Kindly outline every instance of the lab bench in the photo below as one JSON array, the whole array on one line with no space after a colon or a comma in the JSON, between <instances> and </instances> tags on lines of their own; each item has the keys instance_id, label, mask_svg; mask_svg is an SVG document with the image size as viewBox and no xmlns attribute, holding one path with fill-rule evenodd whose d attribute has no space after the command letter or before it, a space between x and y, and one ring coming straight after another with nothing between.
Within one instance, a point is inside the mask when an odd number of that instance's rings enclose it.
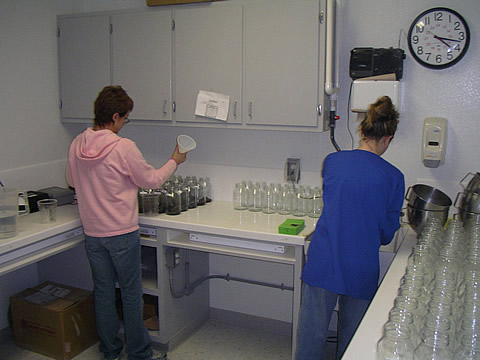
<instances>
[{"instance_id":1,"label":"lab bench","mask_svg":"<svg viewBox=\"0 0 480 360\"><path fill-rule=\"evenodd\" d=\"M305 256L305 241L314 229L317 219L305 217L305 228L297 235L278 234L278 226L293 215L266 214L258 212L234 210L231 202L215 201L173 216L163 214L139 217L142 252L142 270L145 294L156 299L158 303L158 329L150 332L153 341L161 343L172 349L187 337L207 320L211 313L211 293L209 283L212 278L230 281L240 281L246 285L242 287L246 292L254 286L263 286L273 288L269 293L271 304L276 304L279 292L288 297L288 331L291 337L293 358L296 341L296 333L301 293L301 273ZM50 224L41 224L38 212L18 218L18 236L0 241L0 276L40 261L43 268L48 267L47 274L54 275L61 263L58 258L74 247L81 246L84 240L77 205L68 205L57 208L57 222ZM238 259L239 267L228 269L227 273L213 274L209 262L212 255ZM386 256L391 258L404 237L397 235L391 245L380 248ZM268 271L248 272L243 270L254 262L267 266ZM195 288L187 295L178 296L190 284L196 284ZM89 274L88 264L83 260L79 273ZM389 292L382 286L378 293ZM75 274L64 274L61 276L75 276ZM238 294L239 299L247 294ZM69 271L76 271L74 266ZM255 299L251 305L256 306Z\"/></svg>"}]
</instances>

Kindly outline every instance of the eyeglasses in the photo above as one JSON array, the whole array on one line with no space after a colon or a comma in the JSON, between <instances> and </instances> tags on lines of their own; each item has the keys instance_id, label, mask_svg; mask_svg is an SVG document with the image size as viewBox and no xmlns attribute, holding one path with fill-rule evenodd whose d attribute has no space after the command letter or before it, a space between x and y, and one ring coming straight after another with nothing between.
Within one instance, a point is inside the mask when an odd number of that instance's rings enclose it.
<instances>
[{"instance_id":1,"label":"eyeglasses","mask_svg":"<svg viewBox=\"0 0 480 360\"><path fill-rule=\"evenodd\" d=\"M127 124L131 121L130 120L128 117L125 117L124 123Z\"/></svg>"}]
</instances>

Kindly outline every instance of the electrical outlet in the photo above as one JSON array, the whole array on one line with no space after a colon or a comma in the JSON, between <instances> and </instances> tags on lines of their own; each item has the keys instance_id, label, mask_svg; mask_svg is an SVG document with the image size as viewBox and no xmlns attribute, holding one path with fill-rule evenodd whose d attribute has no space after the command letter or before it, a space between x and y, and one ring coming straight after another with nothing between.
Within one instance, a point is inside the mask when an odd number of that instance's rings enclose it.
<instances>
[{"instance_id":1,"label":"electrical outlet","mask_svg":"<svg viewBox=\"0 0 480 360\"><path fill-rule=\"evenodd\" d=\"M166 267L172 269L176 267L180 262L180 258L179 249L177 248L167 248L165 252L166 263Z\"/></svg>"},{"instance_id":2,"label":"electrical outlet","mask_svg":"<svg viewBox=\"0 0 480 360\"><path fill-rule=\"evenodd\" d=\"M298 183L298 182L300 178L300 159L296 158L288 158L286 162L285 169L285 181L287 182L291 182Z\"/></svg>"}]
</instances>

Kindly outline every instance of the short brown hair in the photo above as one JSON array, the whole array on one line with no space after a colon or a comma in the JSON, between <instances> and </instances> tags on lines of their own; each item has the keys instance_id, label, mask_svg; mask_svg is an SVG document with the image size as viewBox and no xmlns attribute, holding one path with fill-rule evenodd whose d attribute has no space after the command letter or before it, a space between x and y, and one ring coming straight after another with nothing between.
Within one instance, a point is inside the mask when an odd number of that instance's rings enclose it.
<instances>
[{"instance_id":1,"label":"short brown hair","mask_svg":"<svg viewBox=\"0 0 480 360\"><path fill-rule=\"evenodd\" d=\"M96 99L94 105L94 112L95 116L94 121L95 125L100 126L104 126L109 123L113 122L112 116L117 113L122 117L126 115L130 111L132 111L134 104L133 100L128 95L124 89L120 86L106 86L101 90Z\"/></svg>"},{"instance_id":2,"label":"short brown hair","mask_svg":"<svg viewBox=\"0 0 480 360\"><path fill-rule=\"evenodd\" d=\"M366 118L361 122L360 127L361 132L364 138L379 140L383 137L387 136L391 136L393 137L397 129L399 114L396 109L391 100L388 96L384 96L377 99L377 101L368 107Z\"/></svg>"}]
</instances>

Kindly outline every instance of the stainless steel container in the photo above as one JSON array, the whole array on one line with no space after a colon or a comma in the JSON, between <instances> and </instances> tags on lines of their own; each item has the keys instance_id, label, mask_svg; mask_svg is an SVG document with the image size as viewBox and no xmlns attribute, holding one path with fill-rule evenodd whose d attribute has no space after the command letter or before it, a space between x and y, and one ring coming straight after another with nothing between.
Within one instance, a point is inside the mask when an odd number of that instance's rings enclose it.
<instances>
[{"instance_id":1,"label":"stainless steel container","mask_svg":"<svg viewBox=\"0 0 480 360\"><path fill-rule=\"evenodd\" d=\"M421 233L426 223L430 222L433 219L439 219L442 223L442 227L446 223L448 218L449 208L442 210L430 210L418 209L408 205L407 208L407 215L408 223L417 234Z\"/></svg>"},{"instance_id":2,"label":"stainless steel container","mask_svg":"<svg viewBox=\"0 0 480 360\"><path fill-rule=\"evenodd\" d=\"M478 172L474 174L470 172L460 181L460 185L466 190L480 194L480 173ZM472 177L468 183L467 186L462 185L471 174L473 176Z\"/></svg>"},{"instance_id":3,"label":"stainless steel container","mask_svg":"<svg viewBox=\"0 0 480 360\"><path fill-rule=\"evenodd\" d=\"M446 194L439 190L428 185L421 184L417 184L409 187L406 192L405 199L408 200L408 206L415 209L422 210L445 211L443 210L447 209L447 211L452 204L452 200Z\"/></svg>"},{"instance_id":4,"label":"stainless steel container","mask_svg":"<svg viewBox=\"0 0 480 360\"><path fill-rule=\"evenodd\" d=\"M458 193L455 202L455 207L465 212L472 213L480 214L480 194L466 189L463 193ZM457 203L459 203L458 205L457 207Z\"/></svg>"}]
</instances>

